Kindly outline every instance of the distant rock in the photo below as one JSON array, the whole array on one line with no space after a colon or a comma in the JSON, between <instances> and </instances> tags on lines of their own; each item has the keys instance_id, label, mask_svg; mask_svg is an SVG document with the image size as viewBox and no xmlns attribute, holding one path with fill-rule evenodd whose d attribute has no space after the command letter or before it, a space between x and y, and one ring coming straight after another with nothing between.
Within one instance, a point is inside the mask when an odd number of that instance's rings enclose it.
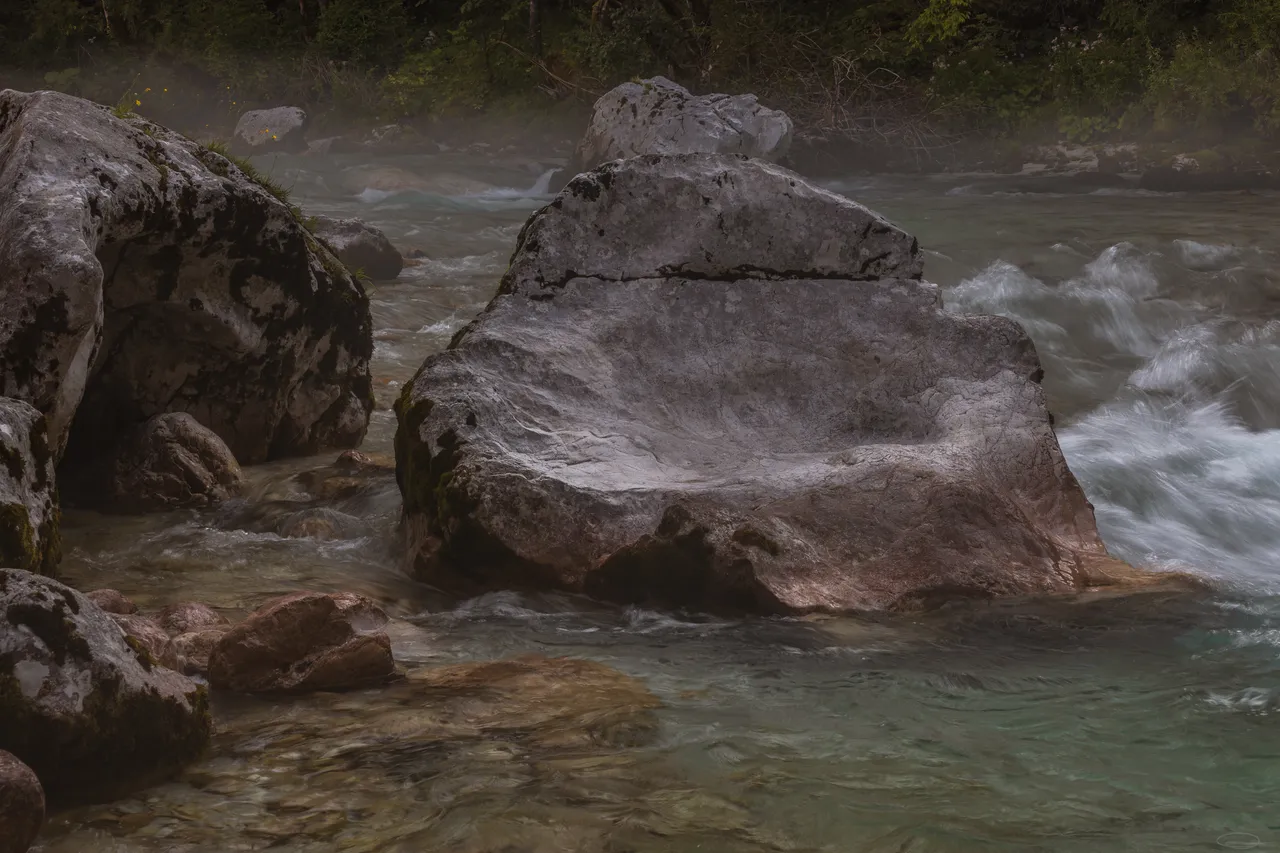
<instances>
[{"instance_id":1,"label":"distant rock","mask_svg":"<svg viewBox=\"0 0 1280 853\"><path fill-rule=\"evenodd\" d=\"M53 572L61 556L59 523L60 515L56 501L55 460L48 438L45 419L38 410L19 400L0 397L0 568L16 568L48 574Z\"/></svg>"},{"instance_id":2,"label":"distant rock","mask_svg":"<svg viewBox=\"0 0 1280 853\"><path fill-rule=\"evenodd\" d=\"M605 161L648 154L682 154L697 153L738 154L774 161L785 157L791 142L793 123L785 113L762 106L754 95L715 94L698 96L662 76L648 80L624 83L596 100L592 121L578 147L575 160L578 170L591 169Z\"/></svg>"},{"instance_id":3,"label":"distant rock","mask_svg":"<svg viewBox=\"0 0 1280 853\"><path fill-rule=\"evenodd\" d=\"M120 592L113 589L100 589L85 593L86 597L106 613L124 615L133 614L138 611L137 606Z\"/></svg>"},{"instance_id":4,"label":"distant rock","mask_svg":"<svg viewBox=\"0 0 1280 853\"><path fill-rule=\"evenodd\" d=\"M100 463L141 423L166 412L186 412L218 436L242 464L358 443L366 431L371 405L371 319L365 290L305 228L289 206L220 154L138 117L119 118L100 105L58 93L0 92L0 342L0 395L24 400L46 415L53 456L62 455L60 488L65 496L76 484L68 475Z\"/></svg>"},{"instance_id":5,"label":"distant rock","mask_svg":"<svg viewBox=\"0 0 1280 853\"><path fill-rule=\"evenodd\" d=\"M1269 190L1280 187L1280 179L1274 171L1253 160L1237 160L1213 149L1199 152L1175 154L1145 168L1139 180L1139 188L1161 192L1208 192Z\"/></svg>"},{"instance_id":6,"label":"distant rock","mask_svg":"<svg viewBox=\"0 0 1280 853\"><path fill-rule=\"evenodd\" d=\"M629 158L580 176L526 224L496 298L443 352L429 357L398 403L397 461L407 548L422 579L455 588L552 586L617 601L780 613L916 609L959 598L1062 592L1119 579L1134 571L1107 556L1087 500L1061 454L1039 382L1044 373L1027 333L1007 318L946 313L936 287L921 280L922 258L914 238L872 212L776 166L740 157L685 155Z\"/></svg>"},{"instance_id":7,"label":"distant rock","mask_svg":"<svg viewBox=\"0 0 1280 853\"><path fill-rule=\"evenodd\" d=\"M304 110L295 107L283 106L269 109L248 111L240 116L233 133L233 149L238 153L252 155L280 152L299 153L308 149L304 134L308 124L308 115Z\"/></svg>"},{"instance_id":8,"label":"distant rock","mask_svg":"<svg viewBox=\"0 0 1280 853\"><path fill-rule=\"evenodd\" d=\"M141 512L210 507L238 494L244 483L242 471L232 452L217 434L203 426L191 415L180 411L155 416L143 424L125 439L115 456L113 476L102 508L114 512Z\"/></svg>"},{"instance_id":9,"label":"distant rock","mask_svg":"<svg viewBox=\"0 0 1280 853\"><path fill-rule=\"evenodd\" d=\"M248 693L346 689L385 683L397 676L386 628L387 615L367 598L350 593L295 593L265 605L227 632L218 642L209 661L209 681L215 688Z\"/></svg>"},{"instance_id":10,"label":"distant rock","mask_svg":"<svg viewBox=\"0 0 1280 853\"><path fill-rule=\"evenodd\" d=\"M314 231L316 237L326 244L351 272L361 271L371 279L386 280L397 278L403 266L403 258L383 232L359 219L336 219L324 216L317 216Z\"/></svg>"},{"instance_id":11,"label":"distant rock","mask_svg":"<svg viewBox=\"0 0 1280 853\"><path fill-rule=\"evenodd\" d=\"M0 748L11 752L35 771L51 801L65 803L109 799L163 780L203 753L211 733L205 688L178 673L159 666L143 644L127 636L115 620L120 617L105 613L85 596L53 580L22 571L0 569L0 721Z\"/></svg>"},{"instance_id":12,"label":"distant rock","mask_svg":"<svg viewBox=\"0 0 1280 853\"><path fill-rule=\"evenodd\" d=\"M0 853L26 853L37 838L44 821L45 813L45 795L39 780L32 770L10 753L0 750Z\"/></svg>"}]
</instances>

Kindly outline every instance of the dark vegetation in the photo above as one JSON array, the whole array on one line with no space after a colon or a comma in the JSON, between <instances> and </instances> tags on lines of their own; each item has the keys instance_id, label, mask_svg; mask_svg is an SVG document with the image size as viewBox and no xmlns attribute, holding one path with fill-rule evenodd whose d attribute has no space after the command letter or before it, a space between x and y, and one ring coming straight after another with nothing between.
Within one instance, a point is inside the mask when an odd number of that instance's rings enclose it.
<instances>
[{"instance_id":1,"label":"dark vegetation","mask_svg":"<svg viewBox=\"0 0 1280 853\"><path fill-rule=\"evenodd\" d=\"M6 0L0 4L0 83L55 88L130 107L158 121L189 129L195 118L220 128L246 108L267 103L297 103L323 115L380 123L496 113L576 114L598 94L620 81L662 72L697 91L750 91L791 113L805 131L933 151L977 130L1009 137L1091 142L1112 139L1184 140L1210 145L1247 138L1263 146L1280 135L1280 0Z\"/></svg>"}]
</instances>

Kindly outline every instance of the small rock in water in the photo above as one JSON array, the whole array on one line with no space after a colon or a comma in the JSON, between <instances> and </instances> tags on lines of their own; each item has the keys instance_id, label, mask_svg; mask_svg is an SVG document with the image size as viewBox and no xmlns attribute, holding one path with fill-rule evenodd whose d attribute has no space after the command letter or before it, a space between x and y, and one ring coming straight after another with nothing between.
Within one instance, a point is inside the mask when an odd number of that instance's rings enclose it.
<instances>
[{"instance_id":1,"label":"small rock in water","mask_svg":"<svg viewBox=\"0 0 1280 853\"><path fill-rule=\"evenodd\" d=\"M124 631L127 636L133 640L150 655L154 663L160 666L177 671L182 671L181 662L169 634L153 619L136 614L118 614L112 613L111 616Z\"/></svg>"},{"instance_id":2,"label":"small rock in water","mask_svg":"<svg viewBox=\"0 0 1280 853\"><path fill-rule=\"evenodd\" d=\"M138 609L136 605L121 593L113 589L101 589L87 592L85 596L106 613L127 615L136 613Z\"/></svg>"},{"instance_id":3,"label":"small rock in water","mask_svg":"<svg viewBox=\"0 0 1280 853\"><path fill-rule=\"evenodd\" d=\"M316 237L326 244L346 267L353 272L361 271L370 278L376 280L389 280L397 277L403 266L403 258L383 232L359 219L336 219L325 216L317 216L314 231Z\"/></svg>"},{"instance_id":4,"label":"small rock in water","mask_svg":"<svg viewBox=\"0 0 1280 853\"><path fill-rule=\"evenodd\" d=\"M237 494L241 489L244 478L237 460L222 439L187 413L175 412L154 416L128 438L115 461L115 471L109 500L104 508L124 512L142 512L183 508L201 508L215 505Z\"/></svg>"},{"instance_id":5,"label":"small rock in water","mask_svg":"<svg viewBox=\"0 0 1280 853\"><path fill-rule=\"evenodd\" d=\"M256 155L280 151L299 153L306 150L307 146L304 135L308 122L308 115L304 110L294 107L283 106L269 109L249 111L241 115L233 133L232 148L239 153Z\"/></svg>"},{"instance_id":6,"label":"small rock in water","mask_svg":"<svg viewBox=\"0 0 1280 853\"><path fill-rule=\"evenodd\" d=\"M305 538L321 540L331 540L359 538L367 532L367 525L360 519L334 509L323 507L316 507L302 510L283 519L278 529L278 534L285 538ZM342 497L342 493L326 495L330 498Z\"/></svg>"},{"instance_id":7,"label":"small rock in water","mask_svg":"<svg viewBox=\"0 0 1280 853\"><path fill-rule=\"evenodd\" d=\"M230 626L199 628L173 637L173 645L182 665L182 671L188 675L207 675L210 658L219 641L230 630Z\"/></svg>"},{"instance_id":8,"label":"small rock in water","mask_svg":"<svg viewBox=\"0 0 1280 853\"><path fill-rule=\"evenodd\" d=\"M0 749L0 853L26 853L38 835L44 821L45 811L45 798L43 788L35 773L15 756Z\"/></svg>"},{"instance_id":9,"label":"small rock in water","mask_svg":"<svg viewBox=\"0 0 1280 853\"><path fill-rule=\"evenodd\" d=\"M214 687L239 692L267 692L348 689L384 683L398 676L385 629L387 618L384 612L366 597L349 593L329 594L305 592L289 595L261 607L220 639L209 661L209 681Z\"/></svg>"},{"instance_id":10,"label":"small rock in water","mask_svg":"<svg viewBox=\"0 0 1280 853\"><path fill-rule=\"evenodd\" d=\"M158 622L171 636L175 636L208 628L227 628L230 623L226 617L204 604L196 602L185 602L166 606L155 616Z\"/></svg>"},{"instance_id":11,"label":"small rock in water","mask_svg":"<svg viewBox=\"0 0 1280 853\"><path fill-rule=\"evenodd\" d=\"M51 801L67 803L109 799L163 780L200 755L208 744L211 728L205 688L174 671L156 665L153 655L137 640L128 639L116 620L134 617L106 614L85 596L53 580L18 570L0 570L0 721L0 748L10 751L35 771Z\"/></svg>"}]
</instances>

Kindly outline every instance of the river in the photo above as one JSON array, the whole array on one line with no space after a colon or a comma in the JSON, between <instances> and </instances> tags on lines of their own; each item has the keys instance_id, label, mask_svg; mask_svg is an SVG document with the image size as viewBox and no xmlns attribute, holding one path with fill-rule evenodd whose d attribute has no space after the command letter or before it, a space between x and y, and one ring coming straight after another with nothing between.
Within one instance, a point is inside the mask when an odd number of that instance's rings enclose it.
<instances>
[{"instance_id":1,"label":"river","mask_svg":"<svg viewBox=\"0 0 1280 853\"><path fill-rule=\"evenodd\" d=\"M608 607L569 597L497 593L455 602L406 578L394 549L399 497L391 476L329 504L347 523L338 539L281 538L231 511L124 518L68 512L63 577L78 588L117 587L145 608L194 598L239 615L271 596L298 589L353 590L377 597L394 617L395 656L407 668L533 652L590 658L642 679L661 701L655 734L642 742L550 751L499 739L462 746L398 739L386 691L291 699L217 699L218 734L208 759L177 780L123 801L54 815L39 848L48 851L463 851L467 853L709 851L847 851L861 853L1280 850L1280 247L1274 195L1180 195L1107 190L1086 194L1018 193L1006 180L951 178L855 178L829 184L914 232L926 250L926 277L942 285L949 309L1000 313L1022 321L1039 348L1063 450L1097 510L1099 525L1112 551L1136 564L1192 571L1215 580L1210 594L1091 595L1067 602L993 605L896 618L736 620ZM390 454L395 425L390 407L403 383L490 299L525 218L546 200L549 163L476 152L392 158L376 164L418 176L400 192L352 158L266 162L307 212L364 217L400 245L426 254L395 281L372 283L377 408L364 450ZM332 462L334 453L252 468L250 503L307 498L299 473Z\"/></svg>"}]
</instances>

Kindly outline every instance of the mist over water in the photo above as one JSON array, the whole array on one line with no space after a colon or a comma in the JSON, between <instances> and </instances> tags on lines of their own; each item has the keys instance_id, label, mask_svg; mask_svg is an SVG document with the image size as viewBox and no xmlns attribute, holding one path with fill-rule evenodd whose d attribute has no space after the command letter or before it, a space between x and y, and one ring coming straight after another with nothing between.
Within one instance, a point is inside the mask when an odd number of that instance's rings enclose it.
<instances>
[{"instance_id":1,"label":"mist over water","mask_svg":"<svg viewBox=\"0 0 1280 853\"><path fill-rule=\"evenodd\" d=\"M535 652L590 658L641 678L662 702L656 742L599 753L527 752L514 740L460 749L408 740L409 724L378 690L343 697L221 702L215 754L185 777L122 802L58 816L46 837L45 853L262 850L646 853L802 851L829 853L1118 853L1280 848L1280 428L1280 279L1274 197L1231 194L1192 197L1143 193L1007 194L995 182L854 177L831 185L916 233L949 310L995 312L1021 321L1037 344L1064 454L1093 502L1108 547L1133 563L1190 570L1219 582L1203 595L1088 596L1068 603L1001 603L899 618L742 620L604 606L569 596L497 592L460 602L409 580L395 555L399 495L391 477L325 507L344 516L347 533L332 541L284 538L251 507L306 499L300 478L335 455L253 467L250 508L125 520L70 512L64 573L79 587L114 586L147 607L195 598L236 613L293 588L348 589L376 596L392 614L396 659L409 668ZM395 282L373 282L375 414L364 450L389 454L396 423L389 409L404 382L491 298L526 217L549 199L551 159L458 152L383 160L284 158L262 164L289 185L306 213L364 217L404 249L422 252Z\"/></svg>"}]
</instances>

